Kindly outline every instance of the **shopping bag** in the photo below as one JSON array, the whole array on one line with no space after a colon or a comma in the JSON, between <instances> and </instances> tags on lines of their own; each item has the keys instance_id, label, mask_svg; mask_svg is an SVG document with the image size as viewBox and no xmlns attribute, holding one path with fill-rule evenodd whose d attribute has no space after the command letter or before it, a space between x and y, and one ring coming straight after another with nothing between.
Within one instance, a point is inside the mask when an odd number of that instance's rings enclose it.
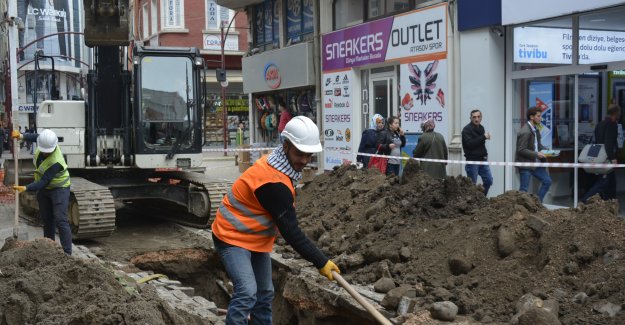
<instances>
[{"instance_id":1,"label":"shopping bag","mask_svg":"<svg viewBox=\"0 0 625 325\"><path fill-rule=\"evenodd\" d=\"M388 161L388 158L381 157L375 156L376 157L370 157L369 163L368 166L369 169L374 168L380 170L382 174L386 174L387 165ZM380 152L376 152L376 156L379 153Z\"/></svg>"},{"instance_id":2,"label":"shopping bag","mask_svg":"<svg viewBox=\"0 0 625 325\"><path fill-rule=\"evenodd\" d=\"M604 163L608 163L608 157L603 144L586 144L582 150L579 156L578 161L582 163L595 163L599 164ZM609 167L585 167L584 169L587 173L596 174L607 174L613 170Z\"/></svg>"}]
</instances>

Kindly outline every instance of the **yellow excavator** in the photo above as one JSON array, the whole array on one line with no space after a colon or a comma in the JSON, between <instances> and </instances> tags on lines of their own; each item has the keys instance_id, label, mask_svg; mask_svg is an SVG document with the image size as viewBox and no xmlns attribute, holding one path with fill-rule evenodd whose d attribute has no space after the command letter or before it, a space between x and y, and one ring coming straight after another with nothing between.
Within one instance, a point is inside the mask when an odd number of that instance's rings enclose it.
<instances>
[{"instance_id":1,"label":"yellow excavator","mask_svg":"<svg viewBox=\"0 0 625 325\"><path fill-rule=\"evenodd\" d=\"M70 169L71 181L71 193L69 217L74 238L90 238L108 236L115 228L115 203L125 203L183 224L198 227L207 227L221 199L230 186L229 182L205 176L202 164L205 118L203 108L206 95L201 84L201 73L205 66L204 61L197 48L151 47L131 46L129 30L129 0L84 0L85 18L84 42L94 51L94 67L88 71L84 100L47 100L40 103L36 116L36 130L51 129L60 138L58 143ZM22 160L19 165L20 184L26 184L32 180L33 162ZM35 213L38 206L34 194L21 193L20 201L25 212ZM8 174L5 180L11 181L14 177ZM6 171L12 171L13 167L7 166Z\"/></svg>"}]
</instances>

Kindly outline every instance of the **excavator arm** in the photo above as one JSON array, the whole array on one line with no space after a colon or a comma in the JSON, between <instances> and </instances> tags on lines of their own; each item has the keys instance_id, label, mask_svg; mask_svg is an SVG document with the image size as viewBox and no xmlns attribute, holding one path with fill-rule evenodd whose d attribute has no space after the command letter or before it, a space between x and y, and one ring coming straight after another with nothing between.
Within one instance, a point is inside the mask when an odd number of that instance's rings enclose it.
<instances>
[{"instance_id":1,"label":"excavator arm","mask_svg":"<svg viewBox=\"0 0 625 325\"><path fill-rule=\"evenodd\" d=\"M129 10L129 0L83 0L85 13L85 27L84 34L85 44L90 47L97 46L128 46L130 37L129 32L130 15Z\"/></svg>"}]
</instances>

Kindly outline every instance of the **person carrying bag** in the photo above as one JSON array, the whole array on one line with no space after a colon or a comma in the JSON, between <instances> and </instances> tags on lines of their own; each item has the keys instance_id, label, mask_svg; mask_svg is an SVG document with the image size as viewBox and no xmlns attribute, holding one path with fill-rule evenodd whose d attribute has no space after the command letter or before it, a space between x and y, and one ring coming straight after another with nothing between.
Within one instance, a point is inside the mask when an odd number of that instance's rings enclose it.
<instances>
[{"instance_id":1,"label":"person carrying bag","mask_svg":"<svg viewBox=\"0 0 625 325\"><path fill-rule=\"evenodd\" d=\"M374 168L380 170L381 174L386 174L387 167L388 163L388 158L375 156L376 157L370 157L368 167L370 169ZM381 145L379 145L377 150L375 154L379 156L380 152Z\"/></svg>"},{"instance_id":2,"label":"person carrying bag","mask_svg":"<svg viewBox=\"0 0 625 325\"><path fill-rule=\"evenodd\" d=\"M606 118L597 125L594 131L594 143L586 145L580 154L578 161L588 163L608 163L617 164L616 156L618 149L618 126L617 122L620 117L620 107L613 103L608 109ZM616 199L616 177L612 167L598 167L584 168L586 172L598 175L597 179L589 190L582 196L582 202L586 203L588 199L596 194L600 194L603 200Z\"/></svg>"}]
</instances>

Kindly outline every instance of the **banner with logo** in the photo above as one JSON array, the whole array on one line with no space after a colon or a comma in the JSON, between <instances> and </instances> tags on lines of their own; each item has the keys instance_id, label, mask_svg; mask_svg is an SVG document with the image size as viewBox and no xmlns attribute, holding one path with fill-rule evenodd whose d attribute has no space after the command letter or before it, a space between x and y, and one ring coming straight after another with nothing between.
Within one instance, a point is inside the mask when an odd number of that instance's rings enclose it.
<instances>
[{"instance_id":1,"label":"banner with logo","mask_svg":"<svg viewBox=\"0 0 625 325\"><path fill-rule=\"evenodd\" d=\"M407 132L421 132L420 124L432 118L436 124L435 131L441 133L446 139L448 133L450 116L448 107L445 100L450 96L447 79L447 59L435 59L424 61L412 62L400 65L400 100L401 124L403 129Z\"/></svg>"},{"instance_id":2,"label":"banner with logo","mask_svg":"<svg viewBox=\"0 0 625 325\"><path fill-rule=\"evenodd\" d=\"M326 34L322 36L322 71L329 71L350 68L393 60L413 58L414 61L419 61L419 57L423 58L436 54L447 53L447 4L442 4L423 9L412 11L401 15L385 18Z\"/></svg>"},{"instance_id":3,"label":"banner with logo","mask_svg":"<svg viewBox=\"0 0 625 325\"><path fill-rule=\"evenodd\" d=\"M323 77L323 126L325 162L324 167L326 170L330 170L335 166L339 166L345 163L349 164L352 160L353 142L352 103L351 91L353 74L351 70L324 74Z\"/></svg>"},{"instance_id":4,"label":"banner with logo","mask_svg":"<svg viewBox=\"0 0 625 325\"><path fill-rule=\"evenodd\" d=\"M535 106L541 110L542 124L538 127L541 134L541 144L546 147L551 149L553 144L553 111L554 89L554 82L550 81L532 81L529 83L528 98L528 103L533 106Z\"/></svg>"},{"instance_id":5,"label":"banner with logo","mask_svg":"<svg viewBox=\"0 0 625 325\"><path fill-rule=\"evenodd\" d=\"M24 24L24 28L18 31L18 47L24 50L18 54L18 62L27 62L32 60L37 50L42 50L43 54L54 58L56 68L63 67L72 67L80 69L83 58L84 45L83 36L79 34L61 34L67 32L82 32L84 27L82 1L59 0L55 1L35 1L17 0L17 15ZM49 59L42 59L40 64L45 70L52 66Z\"/></svg>"}]
</instances>

